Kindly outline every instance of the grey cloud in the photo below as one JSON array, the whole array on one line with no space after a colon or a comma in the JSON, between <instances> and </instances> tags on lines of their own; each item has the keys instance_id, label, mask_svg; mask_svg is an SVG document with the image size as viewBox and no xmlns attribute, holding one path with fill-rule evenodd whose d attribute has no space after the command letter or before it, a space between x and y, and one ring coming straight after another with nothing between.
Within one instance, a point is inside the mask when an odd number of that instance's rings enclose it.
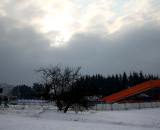
<instances>
[{"instance_id":1,"label":"grey cloud","mask_svg":"<svg viewBox=\"0 0 160 130\"><path fill-rule=\"evenodd\" d=\"M40 17L45 13L37 6L36 6L37 4L32 1L30 1L16 0L10 1L2 0L1 3L0 9L2 9L8 17L15 19L19 19L19 20L23 21L27 22L26 21L30 22L32 21L34 17Z\"/></svg>"},{"instance_id":2,"label":"grey cloud","mask_svg":"<svg viewBox=\"0 0 160 130\"><path fill-rule=\"evenodd\" d=\"M44 38L44 36L37 32L35 30L30 27L18 27L17 23L9 18L1 17L0 20L0 29L1 27L0 34L0 78L1 82L19 83L23 83L32 82L33 76L32 76L34 68L35 67L46 62L46 52L48 49L48 44L49 46L48 40ZM43 62L41 62L41 59L43 59Z\"/></svg>"},{"instance_id":3,"label":"grey cloud","mask_svg":"<svg viewBox=\"0 0 160 130\"><path fill-rule=\"evenodd\" d=\"M106 38L101 38L101 36L78 36L76 40L74 39L71 43L76 45L71 45L72 49L73 50L71 55L76 56L78 57L74 61L78 62L88 69L85 69L92 73L97 72L105 74L119 73L125 71L129 72L130 71L137 71L142 70L145 72L149 72L157 74L160 74L159 66L160 64L160 51L159 53L160 45L160 36L159 38L160 31L159 27L151 24L148 24L140 28L133 27L133 28L125 32L118 32L122 34L115 34L113 35L111 40L110 40Z\"/></svg>"},{"instance_id":4,"label":"grey cloud","mask_svg":"<svg viewBox=\"0 0 160 130\"><path fill-rule=\"evenodd\" d=\"M5 82L17 84L24 83L30 84L39 80L38 76L33 70L37 69L42 66L48 66L52 64L54 65L59 63L63 65L82 66L82 71L86 74L101 73L105 75L127 71L127 72L135 70L136 71L142 70L145 72L157 73L160 74L159 65L160 67L160 36L159 38L160 31L159 27L155 25L150 24L145 25L140 28L133 28L125 32L120 31L111 36L108 35L105 37L100 34L96 34L86 33L75 34L69 42L68 42L66 47L57 48L53 48L49 47L49 41L40 33L36 31L31 27L27 26L21 26L19 27L17 22L12 20L5 17L1 17L0 20L0 82Z\"/></svg>"}]
</instances>

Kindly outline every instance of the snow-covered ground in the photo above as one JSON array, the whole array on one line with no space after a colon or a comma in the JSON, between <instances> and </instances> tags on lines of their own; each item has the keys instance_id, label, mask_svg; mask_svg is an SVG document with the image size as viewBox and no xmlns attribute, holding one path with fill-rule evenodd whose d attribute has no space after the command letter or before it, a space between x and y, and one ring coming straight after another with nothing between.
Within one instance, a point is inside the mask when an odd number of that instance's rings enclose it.
<instances>
[{"instance_id":1,"label":"snow-covered ground","mask_svg":"<svg viewBox=\"0 0 160 130\"><path fill-rule=\"evenodd\" d=\"M133 110L123 111L92 111L75 114L74 112L70 112L66 114L58 112L54 110L45 110L41 108L39 109L14 109L0 110L0 130L160 130L160 108L150 109Z\"/></svg>"}]
</instances>

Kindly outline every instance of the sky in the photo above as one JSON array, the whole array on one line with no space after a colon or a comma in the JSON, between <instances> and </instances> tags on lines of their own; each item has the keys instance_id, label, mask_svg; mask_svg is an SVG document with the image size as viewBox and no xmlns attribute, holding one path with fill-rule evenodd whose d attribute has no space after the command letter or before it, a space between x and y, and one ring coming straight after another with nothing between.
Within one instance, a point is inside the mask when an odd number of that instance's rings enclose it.
<instances>
[{"instance_id":1,"label":"sky","mask_svg":"<svg viewBox=\"0 0 160 130\"><path fill-rule=\"evenodd\" d=\"M0 83L21 84L31 84L34 82L40 82L39 74L33 71L43 67L60 64L64 66L69 66L73 67L82 66L82 74L94 74L99 73L106 76L112 74L136 71L142 71L146 73L160 74L160 4L160 0L26 0L1 0L0 5Z\"/></svg>"}]
</instances>

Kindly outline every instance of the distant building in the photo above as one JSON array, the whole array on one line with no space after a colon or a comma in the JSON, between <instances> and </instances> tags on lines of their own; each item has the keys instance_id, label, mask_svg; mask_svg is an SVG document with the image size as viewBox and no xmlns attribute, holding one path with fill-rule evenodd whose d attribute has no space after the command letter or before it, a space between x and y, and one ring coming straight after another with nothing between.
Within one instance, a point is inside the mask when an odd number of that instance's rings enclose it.
<instances>
[{"instance_id":1,"label":"distant building","mask_svg":"<svg viewBox=\"0 0 160 130\"><path fill-rule=\"evenodd\" d=\"M5 84L0 84L0 97L4 97L5 96L10 97L11 96L11 92L14 87L13 85Z\"/></svg>"},{"instance_id":2,"label":"distant building","mask_svg":"<svg viewBox=\"0 0 160 130\"><path fill-rule=\"evenodd\" d=\"M100 100L107 103L114 103L128 101L130 102L138 100L136 99L143 101L144 101L149 99L149 95L153 96L152 97L150 101L157 101L155 100L159 101L160 99L160 95L159 91L160 93L159 87L160 89L160 80L152 80L148 81L138 84L134 86L121 91L108 96L104 97L101 99ZM152 92L148 93L148 94L144 94L145 91L147 93L147 91L155 89L155 91L152 95ZM138 95L139 94L141 95Z\"/></svg>"}]
</instances>

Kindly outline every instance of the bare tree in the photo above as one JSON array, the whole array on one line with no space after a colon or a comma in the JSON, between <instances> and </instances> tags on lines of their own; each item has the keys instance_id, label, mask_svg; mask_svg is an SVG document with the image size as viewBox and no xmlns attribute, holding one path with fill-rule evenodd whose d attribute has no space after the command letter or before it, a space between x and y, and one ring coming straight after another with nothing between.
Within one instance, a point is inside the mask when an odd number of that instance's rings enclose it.
<instances>
[{"instance_id":1,"label":"bare tree","mask_svg":"<svg viewBox=\"0 0 160 130\"><path fill-rule=\"evenodd\" d=\"M71 97L70 92L72 89L77 80L80 78L80 67L75 68L67 67L62 68L60 65L55 65L57 66L54 66L46 68L41 68L37 71L42 73L42 76L45 82L45 87L49 88L48 89L48 93L51 97L51 99L55 101L56 106L57 106L59 111L65 110L63 111L66 112L67 112L68 108L72 105L73 102L69 101L71 98L75 98L73 97Z\"/></svg>"}]
</instances>

